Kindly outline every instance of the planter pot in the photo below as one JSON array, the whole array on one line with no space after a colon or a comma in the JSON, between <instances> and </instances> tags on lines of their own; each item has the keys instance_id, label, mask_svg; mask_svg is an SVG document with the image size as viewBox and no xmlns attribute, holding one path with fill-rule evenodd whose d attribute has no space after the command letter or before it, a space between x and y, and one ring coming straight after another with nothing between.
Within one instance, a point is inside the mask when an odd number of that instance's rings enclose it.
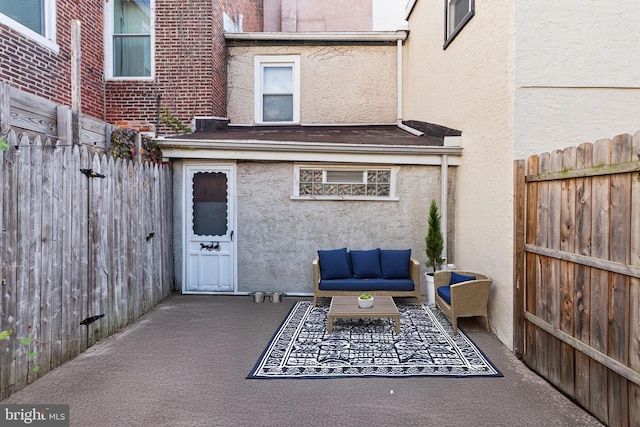
<instances>
[{"instance_id":1,"label":"planter pot","mask_svg":"<svg viewBox=\"0 0 640 427\"><path fill-rule=\"evenodd\" d=\"M361 299L359 296L358 298L358 304L360 308L371 308L373 305L374 299L373 297L369 299Z\"/></svg>"},{"instance_id":2,"label":"planter pot","mask_svg":"<svg viewBox=\"0 0 640 427\"><path fill-rule=\"evenodd\" d=\"M272 303L281 303L283 298L285 294L283 293L277 292L275 292L270 295L270 299Z\"/></svg>"},{"instance_id":3,"label":"planter pot","mask_svg":"<svg viewBox=\"0 0 640 427\"><path fill-rule=\"evenodd\" d=\"M431 306L435 304L435 293L434 278L433 273L424 273L426 278L426 282L427 286L426 287L427 305Z\"/></svg>"},{"instance_id":4,"label":"planter pot","mask_svg":"<svg viewBox=\"0 0 640 427\"><path fill-rule=\"evenodd\" d=\"M265 295L263 292L255 292L251 294L253 302L257 303L261 303L264 301Z\"/></svg>"}]
</instances>

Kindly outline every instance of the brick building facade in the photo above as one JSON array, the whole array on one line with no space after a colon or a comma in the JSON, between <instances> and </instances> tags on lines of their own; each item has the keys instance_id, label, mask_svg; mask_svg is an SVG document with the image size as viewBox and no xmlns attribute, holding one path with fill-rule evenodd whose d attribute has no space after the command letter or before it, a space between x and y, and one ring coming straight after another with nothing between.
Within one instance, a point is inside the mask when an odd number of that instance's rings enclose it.
<instances>
[{"instance_id":1,"label":"brick building facade","mask_svg":"<svg viewBox=\"0 0 640 427\"><path fill-rule=\"evenodd\" d=\"M107 121L145 130L155 129L159 105L165 108L182 123L188 124L194 116L226 116L226 92L227 67L222 15L226 14L237 23L241 14L243 31L262 31L263 14L262 1L248 0L219 1L201 0L191 0L189 9L184 8L184 2L177 0L158 0L156 4L155 77L154 81L129 81L107 80L106 88ZM171 132L161 122L157 131L161 134Z\"/></svg>"},{"instance_id":2,"label":"brick building facade","mask_svg":"<svg viewBox=\"0 0 640 427\"><path fill-rule=\"evenodd\" d=\"M82 7L79 2L68 0L57 0L57 12L55 42L50 45L45 45L4 24L0 24L0 80L9 82L12 87L37 95L63 105L71 105L71 65L72 57L71 36L72 20L81 21L81 47L82 57L81 76L82 82L81 89L82 111L86 114L99 119L105 119L104 104L104 86L102 80L102 74L104 65L103 46L103 2L83 2Z\"/></svg>"},{"instance_id":3,"label":"brick building facade","mask_svg":"<svg viewBox=\"0 0 640 427\"><path fill-rule=\"evenodd\" d=\"M188 124L194 116L226 116L226 55L223 22L224 12L237 24L240 14L243 18L242 26L244 31L263 31L263 8L261 0L191 0L187 9L182 0L155 0L155 72L153 79L129 80L105 79L104 2L78 2L70 0L58 0L55 4L55 35L52 42L31 37L0 21L0 80L9 82L11 86L64 105L71 105L72 20L81 21L81 106L84 114L103 120L145 130L155 130L159 103L184 124ZM169 130L165 127L159 126L160 134Z\"/></svg>"}]
</instances>

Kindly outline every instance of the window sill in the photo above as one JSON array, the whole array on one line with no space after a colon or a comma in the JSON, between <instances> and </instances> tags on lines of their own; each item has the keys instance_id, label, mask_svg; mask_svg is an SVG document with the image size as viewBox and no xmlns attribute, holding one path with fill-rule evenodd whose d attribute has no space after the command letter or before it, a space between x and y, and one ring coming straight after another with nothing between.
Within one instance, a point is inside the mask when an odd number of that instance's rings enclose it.
<instances>
[{"instance_id":1,"label":"window sill","mask_svg":"<svg viewBox=\"0 0 640 427\"><path fill-rule=\"evenodd\" d=\"M367 201L390 202L398 202L400 198L396 197L386 197L364 196L300 196L292 195L289 200L319 201Z\"/></svg>"}]
</instances>

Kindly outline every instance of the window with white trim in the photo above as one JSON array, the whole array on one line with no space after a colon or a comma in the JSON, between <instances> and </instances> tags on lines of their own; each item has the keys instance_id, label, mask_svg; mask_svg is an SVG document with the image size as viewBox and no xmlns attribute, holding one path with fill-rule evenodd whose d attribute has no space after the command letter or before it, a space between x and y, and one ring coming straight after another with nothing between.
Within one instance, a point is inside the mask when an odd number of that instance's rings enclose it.
<instances>
[{"instance_id":1,"label":"window with white trim","mask_svg":"<svg viewBox=\"0 0 640 427\"><path fill-rule=\"evenodd\" d=\"M397 200L396 193L396 183L397 167L347 166L337 166L295 165L294 170L294 193L293 198L316 200Z\"/></svg>"},{"instance_id":2,"label":"window with white trim","mask_svg":"<svg viewBox=\"0 0 640 427\"><path fill-rule=\"evenodd\" d=\"M300 120L300 56L256 56L254 64L254 92L255 96L254 107L255 114L254 121L259 124L297 124Z\"/></svg>"},{"instance_id":3,"label":"window with white trim","mask_svg":"<svg viewBox=\"0 0 640 427\"><path fill-rule=\"evenodd\" d=\"M154 21L153 20L154 0L111 0L105 4L105 73L108 78L137 79L152 78L154 65L153 32Z\"/></svg>"},{"instance_id":4,"label":"window with white trim","mask_svg":"<svg viewBox=\"0 0 640 427\"><path fill-rule=\"evenodd\" d=\"M460 32L465 25L471 20L475 13L475 0L445 0L445 39L444 48L446 48Z\"/></svg>"},{"instance_id":5,"label":"window with white trim","mask_svg":"<svg viewBox=\"0 0 640 427\"><path fill-rule=\"evenodd\" d=\"M3 24L40 43L57 51L58 47L55 43L56 21L56 0L0 0L0 24Z\"/></svg>"}]
</instances>

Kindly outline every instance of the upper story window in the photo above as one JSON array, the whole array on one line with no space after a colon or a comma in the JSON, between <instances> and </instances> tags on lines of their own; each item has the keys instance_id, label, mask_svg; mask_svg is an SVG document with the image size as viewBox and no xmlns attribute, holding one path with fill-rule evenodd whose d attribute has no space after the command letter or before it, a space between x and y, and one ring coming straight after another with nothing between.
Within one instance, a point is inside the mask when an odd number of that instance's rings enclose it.
<instances>
[{"instance_id":1,"label":"upper story window","mask_svg":"<svg viewBox=\"0 0 640 427\"><path fill-rule=\"evenodd\" d=\"M55 42L56 22L56 0L0 0L0 23L12 28L39 43L57 52L59 49Z\"/></svg>"},{"instance_id":2,"label":"upper story window","mask_svg":"<svg viewBox=\"0 0 640 427\"><path fill-rule=\"evenodd\" d=\"M465 25L471 20L475 13L475 0L445 0L445 39L444 48L446 48L460 32Z\"/></svg>"},{"instance_id":3,"label":"upper story window","mask_svg":"<svg viewBox=\"0 0 640 427\"><path fill-rule=\"evenodd\" d=\"M105 66L107 78L137 79L153 77L153 5L154 0L112 0L106 3L105 12Z\"/></svg>"},{"instance_id":4,"label":"upper story window","mask_svg":"<svg viewBox=\"0 0 640 427\"><path fill-rule=\"evenodd\" d=\"M300 56L256 56L254 73L255 91L255 122L262 124L290 124L299 123L300 97Z\"/></svg>"}]
</instances>

